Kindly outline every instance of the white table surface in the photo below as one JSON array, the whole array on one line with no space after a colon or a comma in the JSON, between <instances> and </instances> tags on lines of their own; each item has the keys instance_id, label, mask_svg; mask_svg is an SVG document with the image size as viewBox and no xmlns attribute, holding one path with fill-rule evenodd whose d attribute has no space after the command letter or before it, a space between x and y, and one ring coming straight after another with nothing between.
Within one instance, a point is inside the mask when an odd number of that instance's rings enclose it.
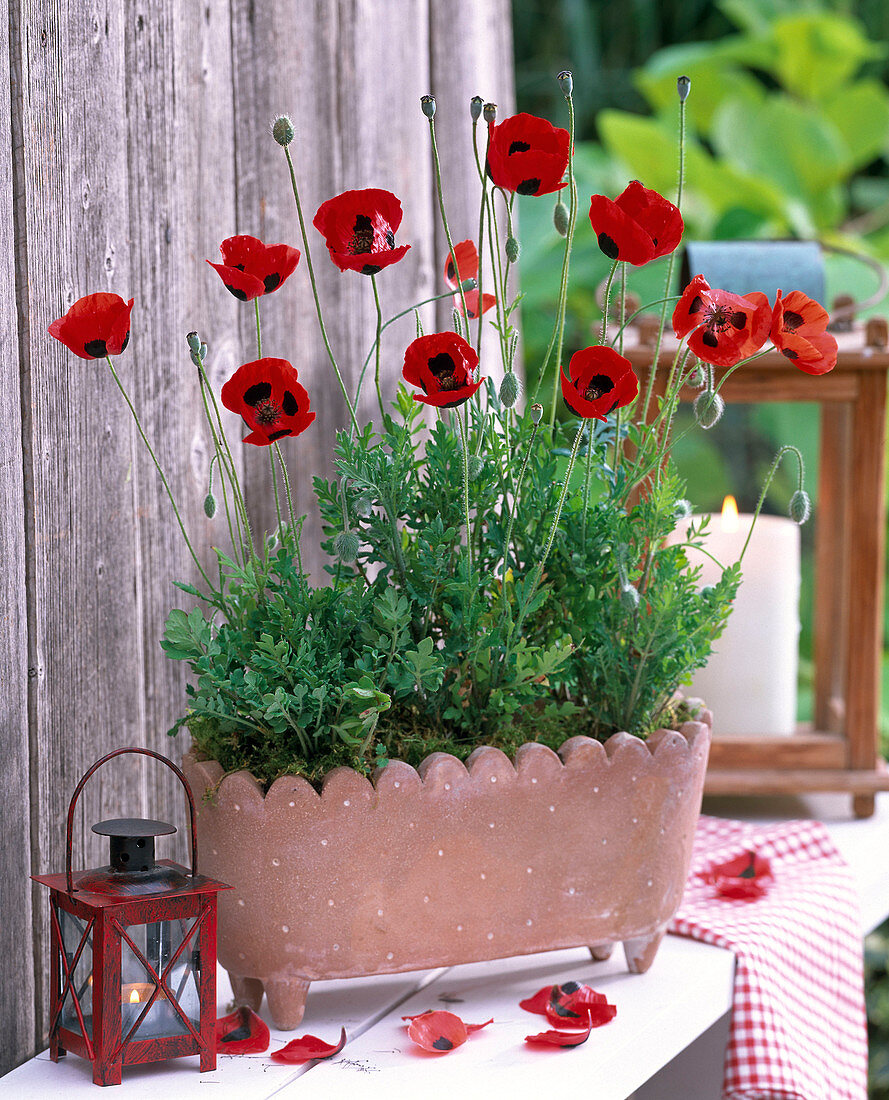
<instances>
[{"instance_id":1,"label":"white table surface","mask_svg":"<svg viewBox=\"0 0 889 1100\"><path fill-rule=\"evenodd\" d=\"M333 1059L300 1067L274 1065L266 1055L219 1056L215 1072L200 1075L195 1057L124 1068L122 1088L142 1100L188 1100L192 1097L251 1100L275 1096L300 1100L348 1096L358 1100L412 1096L426 1100L482 1097L539 1098L554 1089L579 1089L598 1100L660 1100L681 1095L683 1100L717 1100L721 1061L732 998L734 956L728 951L676 936L666 937L648 974L629 975L619 946L607 962L593 962L585 948L387 977L316 983L310 989L304 1023L295 1033L272 1031L270 1052L283 1046L296 1035L310 1033L334 1043L345 1025L348 1037L346 1048ZM849 796L820 795L803 798L707 800L704 812L761 821L813 817L823 820L852 869L859 887L865 933L889 915L889 795L878 796L876 816L861 822L851 818ZM616 1020L593 1032L585 1045L565 1050L528 1047L523 1036L547 1029L545 1020L522 1011L517 1002L545 985L572 979L586 981L619 1007ZM71 1054L55 1065L46 1051L0 1079L0 1095L24 1099L94 1094L90 1063ZM434 1008L450 1009L472 1024L493 1017L495 1022L448 1055L424 1054L409 1041L400 1017ZM219 986L220 1015L232 994L222 971Z\"/></svg>"}]
</instances>

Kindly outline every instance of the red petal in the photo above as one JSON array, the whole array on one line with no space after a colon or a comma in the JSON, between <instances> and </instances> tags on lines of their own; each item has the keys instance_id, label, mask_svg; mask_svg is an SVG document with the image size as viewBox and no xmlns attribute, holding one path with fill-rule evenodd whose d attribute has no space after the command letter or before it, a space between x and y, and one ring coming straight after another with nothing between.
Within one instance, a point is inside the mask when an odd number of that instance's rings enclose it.
<instances>
[{"instance_id":1,"label":"red petal","mask_svg":"<svg viewBox=\"0 0 889 1100\"><path fill-rule=\"evenodd\" d=\"M259 1053L265 1052L269 1046L270 1034L268 1026L253 1010L246 1006L241 1006L230 1015L217 1019L215 1031L216 1047L217 1052L232 1055Z\"/></svg>"},{"instance_id":2,"label":"red petal","mask_svg":"<svg viewBox=\"0 0 889 1100\"><path fill-rule=\"evenodd\" d=\"M435 1053L447 1053L466 1042L468 1031L467 1027L459 1017L451 1012L437 1010L408 1018L408 1034L412 1041L423 1049Z\"/></svg>"},{"instance_id":3,"label":"red petal","mask_svg":"<svg viewBox=\"0 0 889 1100\"><path fill-rule=\"evenodd\" d=\"M519 1007L529 1012L536 1014L545 1015L547 1006L554 988L552 985L543 987L531 997L519 1002Z\"/></svg>"},{"instance_id":4,"label":"red petal","mask_svg":"<svg viewBox=\"0 0 889 1100\"><path fill-rule=\"evenodd\" d=\"M574 1027L587 1025L596 1027L608 1022L616 1016L616 1007L608 1003L605 995L584 984L566 983L565 985L553 987L545 1012L548 1021L558 1027Z\"/></svg>"},{"instance_id":5,"label":"red petal","mask_svg":"<svg viewBox=\"0 0 889 1100\"><path fill-rule=\"evenodd\" d=\"M593 1026L580 1030L565 1031L559 1030L549 1030L545 1032L525 1037L525 1042L530 1044L549 1045L561 1047L577 1046L586 1042L590 1035Z\"/></svg>"},{"instance_id":6,"label":"red petal","mask_svg":"<svg viewBox=\"0 0 889 1100\"><path fill-rule=\"evenodd\" d=\"M313 1060L330 1058L342 1051L346 1043L346 1031L343 1026L339 1042L335 1045L330 1044L312 1035L307 1035L293 1040L284 1047L270 1054L272 1061L284 1064L298 1064Z\"/></svg>"},{"instance_id":7,"label":"red petal","mask_svg":"<svg viewBox=\"0 0 889 1100\"><path fill-rule=\"evenodd\" d=\"M456 274L454 270L454 266L450 252L446 257L444 272L447 285L452 288L457 289L464 280L477 277L479 266L479 259L476 247L472 240L467 239L458 243L454 247L454 252L456 259Z\"/></svg>"},{"instance_id":8,"label":"red petal","mask_svg":"<svg viewBox=\"0 0 889 1100\"><path fill-rule=\"evenodd\" d=\"M492 1018L480 1024L465 1024L468 1033L471 1034L484 1028L494 1022Z\"/></svg>"}]
</instances>

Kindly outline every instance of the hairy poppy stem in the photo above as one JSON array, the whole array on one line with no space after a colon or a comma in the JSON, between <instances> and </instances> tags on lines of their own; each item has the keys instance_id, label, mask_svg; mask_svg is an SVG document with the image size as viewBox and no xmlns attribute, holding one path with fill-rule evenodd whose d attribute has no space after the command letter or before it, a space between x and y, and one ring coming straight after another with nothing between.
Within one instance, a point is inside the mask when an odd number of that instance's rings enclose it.
<instances>
[{"instance_id":1,"label":"hairy poppy stem","mask_svg":"<svg viewBox=\"0 0 889 1100\"><path fill-rule=\"evenodd\" d=\"M477 322L476 347L476 352L480 358L483 327L484 302L483 291L483 260L485 217L487 210L488 195L487 188L487 178L481 164L478 148L478 118L473 118L472 123L473 148L476 165L482 189L479 213L478 248L479 262L477 276L479 303Z\"/></svg>"},{"instance_id":2,"label":"hairy poppy stem","mask_svg":"<svg viewBox=\"0 0 889 1100\"><path fill-rule=\"evenodd\" d=\"M646 422L655 379L666 320L671 285L675 260L675 248L669 255L665 284L665 297L663 302L657 338L647 381L644 399L640 408L640 416L637 422L642 426ZM682 196L684 183L686 148L686 100L680 96L679 109L679 156L678 179L676 208L681 209Z\"/></svg>"},{"instance_id":3,"label":"hairy poppy stem","mask_svg":"<svg viewBox=\"0 0 889 1100\"><path fill-rule=\"evenodd\" d=\"M513 499L510 506L510 512L506 535L504 542L504 555L502 573L502 590L504 610L506 606L506 577L509 567L509 556L512 533L523 481L534 445L539 428L539 421L533 425L533 429L528 444L513 495ZM518 568L518 561L514 552L513 557Z\"/></svg>"},{"instance_id":4,"label":"hairy poppy stem","mask_svg":"<svg viewBox=\"0 0 889 1100\"><path fill-rule=\"evenodd\" d=\"M279 462L281 469L288 509L291 530L293 537L298 569L301 579L303 577L300 542L300 534L295 517L289 473L279 443L275 441L273 446Z\"/></svg>"},{"instance_id":5,"label":"hairy poppy stem","mask_svg":"<svg viewBox=\"0 0 889 1100\"><path fill-rule=\"evenodd\" d=\"M274 457L270 450L268 452L278 528L279 532L283 524L278 491L277 478ZM259 299L257 296L254 300L255 321L257 345L257 358L262 359L262 343L261 328L259 306Z\"/></svg>"},{"instance_id":6,"label":"hairy poppy stem","mask_svg":"<svg viewBox=\"0 0 889 1100\"><path fill-rule=\"evenodd\" d=\"M472 534L470 521L468 464L469 458L467 432L458 409L456 418L459 426L462 446L463 472L463 492L464 514L466 529L468 563L470 580L471 584L474 573L474 566L472 542Z\"/></svg>"},{"instance_id":7,"label":"hairy poppy stem","mask_svg":"<svg viewBox=\"0 0 889 1100\"><path fill-rule=\"evenodd\" d=\"M385 415L383 401L380 388L381 337L383 326L383 320L381 306L375 274L371 274L370 278L372 286L376 311L376 337L374 346L375 350L375 371L374 380L380 414L382 422Z\"/></svg>"},{"instance_id":8,"label":"hairy poppy stem","mask_svg":"<svg viewBox=\"0 0 889 1100\"><path fill-rule=\"evenodd\" d=\"M210 389L202 368L198 368L199 386L205 415L220 467L220 479L223 491L223 497L233 554L239 565L243 566L247 559L236 492L233 485L233 477L226 454L212 418L205 388ZM232 511L229 506L228 493L226 486L226 478L232 486L235 524L232 524ZM240 560L237 559L240 551Z\"/></svg>"},{"instance_id":9,"label":"hairy poppy stem","mask_svg":"<svg viewBox=\"0 0 889 1100\"><path fill-rule=\"evenodd\" d=\"M356 417L354 406L350 399L331 346L323 318L305 225L292 157L289 146L283 146L290 174L291 183L297 211L307 268L312 289L320 331L330 361L333 368L350 415L353 426L356 431L360 430Z\"/></svg>"},{"instance_id":10,"label":"hairy poppy stem","mask_svg":"<svg viewBox=\"0 0 889 1100\"><path fill-rule=\"evenodd\" d=\"M566 236L556 320L552 338L542 365L535 390L535 400L552 351L555 346L555 361L554 382L549 421L550 435L554 432L556 406L560 383L561 363L567 300L570 260L577 215L577 187L574 171L575 114L572 93L570 88L565 95L569 114L568 176L570 201L568 226Z\"/></svg>"},{"instance_id":11,"label":"hairy poppy stem","mask_svg":"<svg viewBox=\"0 0 889 1100\"><path fill-rule=\"evenodd\" d=\"M627 262L622 262L621 267L620 308L620 325L618 335L619 344L618 353L623 355L624 332L626 321L626 302ZM620 405L615 411L615 427L613 468L616 482L617 474L622 454L621 433L622 409Z\"/></svg>"},{"instance_id":12,"label":"hairy poppy stem","mask_svg":"<svg viewBox=\"0 0 889 1100\"><path fill-rule=\"evenodd\" d=\"M784 455L789 452L795 455L799 464L799 472L798 485L801 486L804 478L804 463L802 455L799 449L792 445L783 445L778 451L770 467L763 485L751 522L749 530L738 559L738 564L741 564L752 535L755 524L760 514L768 490Z\"/></svg>"},{"instance_id":13,"label":"hairy poppy stem","mask_svg":"<svg viewBox=\"0 0 889 1100\"><path fill-rule=\"evenodd\" d=\"M110 355L106 354L105 358L111 373L129 409L141 438L156 468L169 499L174 513L187 547L201 576L211 593L215 594L216 590L198 558L187 533L173 493L153 448L145 433L135 408L115 369Z\"/></svg>"},{"instance_id":14,"label":"hairy poppy stem","mask_svg":"<svg viewBox=\"0 0 889 1100\"><path fill-rule=\"evenodd\" d=\"M262 359L262 344L261 329L259 307L259 297L255 298L254 297L255 319L257 342L257 358Z\"/></svg>"},{"instance_id":15,"label":"hairy poppy stem","mask_svg":"<svg viewBox=\"0 0 889 1100\"><path fill-rule=\"evenodd\" d=\"M457 260L446 214L444 202L439 153L435 133L434 121L433 117L428 117L429 128L438 201L441 218L449 249L449 256L455 272L459 275ZM468 322L469 314L466 304L465 295L461 280L459 286L460 297L464 315Z\"/></svg>"}]
</instances>

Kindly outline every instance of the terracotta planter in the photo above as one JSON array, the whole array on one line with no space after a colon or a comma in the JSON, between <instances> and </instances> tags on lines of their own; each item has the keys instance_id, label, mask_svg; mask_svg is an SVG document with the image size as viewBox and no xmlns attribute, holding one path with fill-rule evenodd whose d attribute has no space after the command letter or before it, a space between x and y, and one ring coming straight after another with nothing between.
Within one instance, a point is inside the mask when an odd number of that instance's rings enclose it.
<instances>
[{"instance_id":1,"label":"terracotta planter","mask_svg":"<svg viewBox=\"0 0 889 1100\"><path fill-rule=\"evenodd\" d=\"M219 897L218 957L230 973L237 1000L257 1007L265 989L276 1026L288 1030L301 1022L308 986L314 980L397 972L587 945L596 957L607 957L613 943L623 942L630 971L642 972L650 966L668 923L680 903L689 866L710 740L710 718L687 723L678 731L659 730L645 742L621 732L603 744L585 737L571 738L557 754L540 744L522 745L514 762L493 747L477 748L465 765L445 753L432 754L417 770L396 760L377 773L374 784L350 769L338 768L326 777L321 795L299 776L278 778L266 796L249 772L224 776L219 764L186 757L184 767L200 806L198 820L202 873L234 886Z\"/></svg>"}]
</instances>

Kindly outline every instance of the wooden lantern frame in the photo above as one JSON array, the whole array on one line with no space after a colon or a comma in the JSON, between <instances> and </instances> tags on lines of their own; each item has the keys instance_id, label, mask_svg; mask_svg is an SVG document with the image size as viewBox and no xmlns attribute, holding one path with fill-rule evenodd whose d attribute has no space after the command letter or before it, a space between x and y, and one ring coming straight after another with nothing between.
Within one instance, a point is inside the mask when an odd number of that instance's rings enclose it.
<instances>
[{"instance_id":1,"label":"wooden lantern frame","mask_svg":"<svg viewBox=\"0 0 889 1100\"><path fill-rule=\"evenodd\" d=\"M216 1065L216 941L217 893L228 885L197 874L197 841L193 795L182 771L164 756L144 747L115 750L95 763L80 780L68 807L65 872L31 877L51 890L50 1057L55 1063L69 1051L92 1062L93 1083L104 1086L122 1083L122 1066L198 1054L201 1072L213 1071ZM166 764L180 779L188 800L191 830L191 870L165 859L156 865L177 872L188 881L182 885L141 895L136 887L114 891L95 886L95 871L71 872L72 836L75 803L87 780L108 760L127 753L149 756ZM156 970L131 936L130 926L173 921L188 922L178 949L162 970ZM122 950L125 943L143 968L153 989L135 1022L124 1028L122 1016ZM199 1021L190 1020L167 981L178 959L190 952L194 971L198 974ZM138 1029L158 998L163 998L183 1023L182 1034L139 1039ZM92 1022L87 1028L74 976L78 962L87 946L91 952ZM68 956L61 925L61 913L69 913L83 928L78 947ZM78 1031L63 1027L63 1008L69 993L80 1026Z\"/></svg>"},{"instance_id":2,"label":"wooden lantern frame","mask_svg":"<svg viewBox=\"0 0 889 1100\"><path fill-rule=\"evenodd\" d=\"M775 350L744 366L723 382L729 368L714 367L714 378L726 403L801 402L820 404L820 467L815 505L814 722L800 727L791 736L718 736L718 714L704 793L713 794L761 794L842 791L852 794L853 810L858 818L873 815L876 791L889 790L889 769L880 755L878 727L882 642L886 510L885 493L886 401L889 363L883 320L838 335L838 362L833 371L816 379L802 372ZM632 339L623 351L643 381L648 377L654 349ZM677 344L665 338L658 361L654 392L662 398ZM681 399L692 400L699 391L683 388Z\"/></svg>"}]
</instances>

